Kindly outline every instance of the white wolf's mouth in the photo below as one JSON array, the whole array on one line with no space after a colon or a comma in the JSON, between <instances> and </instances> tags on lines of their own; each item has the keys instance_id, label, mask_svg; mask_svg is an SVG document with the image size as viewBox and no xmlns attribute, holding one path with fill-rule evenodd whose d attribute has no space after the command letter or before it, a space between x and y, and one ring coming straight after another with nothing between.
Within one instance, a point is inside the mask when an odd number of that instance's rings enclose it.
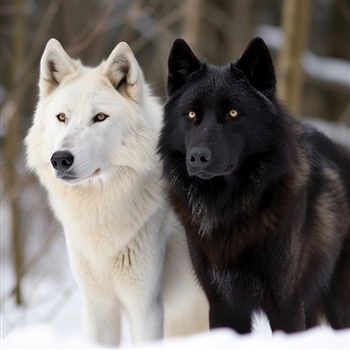
<instances>
[{"instance_id":1,"label":"white wolf's mouth","mask_svg":"<svg viewBox=\"0 0 350 350\"><path fill-rule=\"evenodd\" d=\"M100 170L101 169L97 169L90 175L85 177L77 176L71 174L65 173L56 173L56 177L64 182L68 184L76 184L89 179L93 178L99 174Z\"/></svg>"}]
</instances>

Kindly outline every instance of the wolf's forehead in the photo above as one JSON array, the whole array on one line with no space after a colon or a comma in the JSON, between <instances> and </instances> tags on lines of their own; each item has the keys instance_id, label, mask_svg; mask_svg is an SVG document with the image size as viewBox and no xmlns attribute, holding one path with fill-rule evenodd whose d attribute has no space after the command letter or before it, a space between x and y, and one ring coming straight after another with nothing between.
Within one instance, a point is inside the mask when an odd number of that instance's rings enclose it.
<instances>
[{"instance_id":1,"label":"wolf's forehead","mask_svg":"<svg viewBox=\"0 0 350 350\"><path fill-rule=\"evenodd\" d=\"M190 88L192 94L205 94L205 96L211 95L216 96L219 94L234 94L239 92L239 88L242 84L242 80L232 72L226 67L219 67L213 66L202 72L199 72L194 78L195 81L191 81Z\"/></svg>"},{"instance_id":2,"label":"wolf's forehead","mask_svg":"<svg viewBox=\"0 0 350 350\"><path fill-rule=\"evenodd\" d=\"M83 104L88 106L92 104L100 103L107 99L111 98L114 92L110 85L102 79L89 79L82 77L81 79L77 79L61 87L61 91L57 91L57 97L64 103L69 105L73 108L79 106Z\"/></svg>"},{"instance_id":3,"label":"wolf's forehead","mask_svg":"<svg viewBox=\"0 0 350 350\"><path fill-rule=\"evenodd\" d=\"M242 95L242 90L239 86L232 81L225 79L220 80L215 77L210 77L210 79L204 79L196 85L191 86L188 90L185 97L189 101L200 101L203 106L228 100L240 100Z\"/></svg>"},{"instance_id":4,"label":"wolf's forehead","mask_svg":"<svg viewBox=\"0 0 350 350\"><path fill-rule=\"evenodd\" d=\"M95 95L99 92L107 92L113 90L111 85L105 77L94 74L91 74L89 71L90 74L85 73L80 76L71 82L67 84L66 89L77 95L85 96L90 95Z\"/></svg>"}]
</instances>

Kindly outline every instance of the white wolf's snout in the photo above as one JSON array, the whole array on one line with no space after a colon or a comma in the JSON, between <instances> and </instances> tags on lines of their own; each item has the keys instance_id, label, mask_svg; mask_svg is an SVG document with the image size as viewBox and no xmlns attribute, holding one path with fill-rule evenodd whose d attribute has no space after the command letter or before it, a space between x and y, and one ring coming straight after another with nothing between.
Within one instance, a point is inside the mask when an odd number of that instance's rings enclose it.
<instances>
[{"instance_id":1,"label":"white wolf's snout","mask_svg":"<svg viewBox=\"0 0 350 350\"><path fill-rule=\"evenodd\" d=\"M55 177L67 183L77 182L79 178L72 169L74 161L74 155L68 151L57 151L53 153L53 154L50 160L53 170Z\"/></svg>"},{"instance_id":2,"label":"white wolf's snout","mask_svg":"<svg viewBox=\"0 0 350 350\"><path fill-rule=\"evenodd\" d=\"M71 152L64 150L58 150L60 151L55 151L52 155L50 159L51 166L52 166L55 177L67 183L77 182L78 178L77 174L73 171L74 156Z\"/></svg>"},{"instance_id":3,"label":"white wolf's snout","mask_svg":"<svg viewBox=\"0 0 350 350\"><path fill-rule=\"evenodd\" d=\"M88 161L88 157L77 157L71 152L67 150L58 150L53 153L50 159L50 161L54 175L56 178L68 184L76 184L82 181L93 178L100 173L100 168L95 168L91 166L95 165ZM78 158L82 158L86 160L79 162Z\"/></svg>"},{"instance_id":4,"label":"white wolf's snout","mask_svg":"<svg viewBox=\"0 0 350 350\"><path fill-rule=\"evenodd\" d=\"M66 151L56 151L52 156L50 161L53 168L59 172L63 172L63 173L69 170L73 164L74 160L74 157L70 152Z\"/></svg>"}]
</instances>

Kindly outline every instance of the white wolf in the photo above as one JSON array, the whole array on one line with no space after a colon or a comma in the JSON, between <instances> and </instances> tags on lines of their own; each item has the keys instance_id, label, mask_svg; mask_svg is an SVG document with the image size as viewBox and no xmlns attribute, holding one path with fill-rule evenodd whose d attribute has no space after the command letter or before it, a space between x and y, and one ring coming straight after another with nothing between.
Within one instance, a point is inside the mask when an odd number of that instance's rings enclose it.
<instances>
[{"instance_id":1,"label":"white wolf","mask_svg":"<svg viewBox=\"0 0 350 350\"><path fill-rule=\"evenodd\" d=\"M156 144L161 122L161 106L151 94L138 64L129 46L122 42L117 45L108 58L95 68L84 67L78 60L71 59L56 39L50 39L41 59L39 87L40 94L33 124L25 140L29 167L35 171L48 193L52 209L64 228L71 267L83 295L83 323L87 334L96 341L107 344L120 344L121 310L125 311L130 321L133 342L160 338L164 335L180 335L208 329L208 307L207 302L192 273L188 250L182 229L170 209L162 191L159 159L156 153Z\"/></svg>"}]
</instances>

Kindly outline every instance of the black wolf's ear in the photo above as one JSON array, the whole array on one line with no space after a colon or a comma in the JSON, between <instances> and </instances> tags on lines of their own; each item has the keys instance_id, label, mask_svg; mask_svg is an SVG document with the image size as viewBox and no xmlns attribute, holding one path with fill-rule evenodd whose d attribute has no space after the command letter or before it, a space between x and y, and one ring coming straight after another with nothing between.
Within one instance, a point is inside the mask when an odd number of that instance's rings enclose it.
<instances>
[{"instance_id":1,"label":"black wolf's ear","mask_svg":"<svg viewBox=\"0 0 350 350\"><path fill-rule=\"evenodd\" d=\"M120 93L126 97L138 102L140 101L142 92L143 79L143 75L140 67L131 49L128 44L124 42L120 42L111 53L108 58L103 64L102 72L111 82L115 88Z\"/></svg>"},{"instance_id":2,"label":"black wolf's ear","mask_svg":"<svg viewBox=\"0 0 350 350\"><path fill-rule=\"evenodd\" d=\"M168 94L171 95L184 85L189 75L200 68L202 62L197 58L188 45L183 39L179 38L174 41L169 57L168 64L168 82L167 86L168 90Z\"/></svg>"},{"instance_id":3,"label":"black wolf's ear","mask_svg":"<svg viewBox=\"0 0 350 350\"><path fill-rule=\"evenodd\" d=\"M257 37L252 40L240 58L234 64L235 67L244 73L252 85L257 89L268 94L272 94L275 92L276 82L274 68L271 56L269 50L264 42L261 38Z\"/></svg>"},{"instance_id":4,"label":"black wolf's ear","mask_svg":"<svg viewBox=\"0 0 350 350\"><path fill-rule=\"evenodd\" d=\"M59 42L55 39L50 39L47 44L41 59L40 66L40 76L39 83L40 95L44 97L50 94L62 81L66 76L73 74L79 69L79 61L74 60L68 55Z\"/></svg>"}]
</instances>

